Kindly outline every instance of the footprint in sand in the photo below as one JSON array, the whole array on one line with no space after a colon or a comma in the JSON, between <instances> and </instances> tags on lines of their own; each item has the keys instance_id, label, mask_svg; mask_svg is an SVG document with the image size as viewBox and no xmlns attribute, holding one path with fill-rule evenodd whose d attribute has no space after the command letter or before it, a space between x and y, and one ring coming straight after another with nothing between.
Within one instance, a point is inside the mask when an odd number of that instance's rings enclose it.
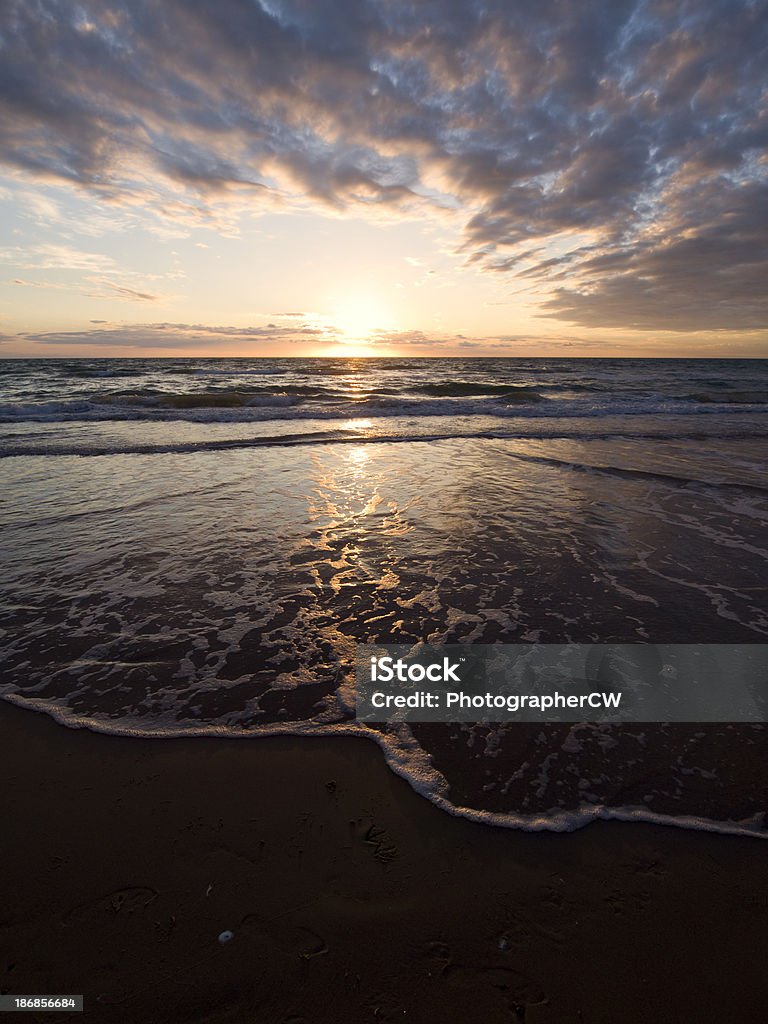
<instances>
[{"instance_id":1,"label":"footprint in sand","mask_svg":"<svg viewBox=\"0 0 768 1024\"><path fill-rule=\"evenodd\" d=\"M355 822L351 822L354 832L364 843L372 848L374 858L384 865L391 863L399 857L399 849L387 831L369 820L359 819Z\"/></svg>"}]
</instances>

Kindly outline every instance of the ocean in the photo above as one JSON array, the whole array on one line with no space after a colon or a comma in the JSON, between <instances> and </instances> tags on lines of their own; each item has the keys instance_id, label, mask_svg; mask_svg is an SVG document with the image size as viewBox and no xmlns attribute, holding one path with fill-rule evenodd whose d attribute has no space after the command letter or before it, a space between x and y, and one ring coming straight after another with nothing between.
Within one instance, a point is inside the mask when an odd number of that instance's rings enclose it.
<instances>
[{"instance_id":1,"label":"ocean","mask_svg":"<svg viewBox=\"0 0 768 1024\"><path fill-rule=\"evenodd\" d=\"M767 735L764 724L588 725L489 724L372 726L354 721L354 651L358 643L765 643L768 635L768 361L585 359L82 359L0 361L0 452L2 537L0 695L70 726L141 735L222 734L255 742L264 734L355 733L379 743L391 768L446 811L513 828L567 830L606 816L765 836Z\"/></svg>"}]
</instances>

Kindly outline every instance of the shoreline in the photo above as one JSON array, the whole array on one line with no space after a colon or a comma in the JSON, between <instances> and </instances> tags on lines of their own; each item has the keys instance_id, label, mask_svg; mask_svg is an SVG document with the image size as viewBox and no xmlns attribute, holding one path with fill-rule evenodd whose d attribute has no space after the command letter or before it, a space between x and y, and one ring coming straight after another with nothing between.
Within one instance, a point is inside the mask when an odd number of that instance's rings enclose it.
<instances>
[{"instance_id":1,"label":"shoreline","mask_svg":"<svg viewBox=\"0 0 768 1024\"><path fill-rule=\"evenodd\" d=\"M447 815L487 827L531 833L546 832L561 834L579 831L598 821L647 824L726 836L768 840L767 812L759 812L749 819L712 819L691 814L676 815L654 812L643 806L611 806L604 804L583 804L576 808L563 809L557 813L519 814L494 812L451 803L449 798L428 790L428 786L412 778L390 735L388 743L384 741L386 734L358 727L356 720L329 726L306 723L303 729L295 723L273 726L262 731L229 729L217 731L216 727L182 728L172 731L159 730L143 733L132 728L120 729L86 718L74 719L43 701L36 701L14 693L0 695L0 705L7 703L22 710L45 715L61 727L76 732L82 730L105 736L153 741L174 740L258 741L279 738L334 740L349 738L373 743L381 751L387 769L403 780L416 795Z\"/></svg>"},{"instance_id":2,"label":"shoreline","mask_svg":"<svg viewBox=\"0 0 768 1024\"><path fill-rule=\"evenodd\" d=\"M754 955L764 948L768 881L754 841L640 823L601 822L561 835L489 827L446 814L411 789L371 743L351 737L264 737L252 745L219 738L138 739L63 727L48 717L0 701L0 748L3 752L3 821L10 823L0 894L0 989L12 993L83 993L90 1018L107 1021L415 1021L679 1021L764 1020L768 980L754 969ZM235 932L231 942L217 942L224 930Z\"/></svg>"}]
</instances>

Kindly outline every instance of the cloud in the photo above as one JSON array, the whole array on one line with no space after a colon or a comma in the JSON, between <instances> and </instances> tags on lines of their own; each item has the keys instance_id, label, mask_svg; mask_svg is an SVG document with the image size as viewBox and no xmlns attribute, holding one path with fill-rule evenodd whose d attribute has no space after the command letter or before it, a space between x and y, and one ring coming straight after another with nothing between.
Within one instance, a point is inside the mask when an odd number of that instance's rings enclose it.
<instances>
[{"instance_id":1,"label":"cloud","mask_svg":"<svg viewBox=\"0 0 768 1024\"><path fill-rule=\"evenodd\" d=\"M653 330L662 322L667 330L720 329L760 330L768 324L766 304L766 256L768 233L768 184L744 183L733 195L725 193L712 181L684 193L668 211L664 228L613 247L595 250L581 258L579 269L580 287L560 286L545 306L551 316L588 326L624 326ZM567 266L553 276L558 280L567 279ZM695 229L687 228L694 215Z\"/></svg>"},{"instance_id":2,"label":"cloud","mask_svg":"<svg viewBox=\"0 0 768 1024\"><path fill-rule=\"evenodd\" d=\"M162 297L156 294L139 291L133 288L102 278L95 278L93 282L104 288L107 292L95 293L92 292L86 293L92 297L105 297L122 299L126 301L139 302L158 302Z\"/></svg>"},{"instance_id":3,"label":"cloud","mask_svg":"<svg viewBox=\"0 0 768 1024\"><path fill-rule=\"evenodd\" d=\"M271 323L261 326L216 326L168 322L148 323L117 323L101 320L90 321L94 326L80 330L30 333L18 337L24 341L46 346L85 346L97 348L172 349L210 348L214 346L251 345L268 348L273 345L295 344L301 346L314 345L324 347L344 344L344 336L331 324L313 319L304 319L294 324L278 325ZM539 343L541 339L513 336L500 337L496 336L468 339L460 336L412 330L378 330L366 339L366 346L372 349L409 348L431 352L440 352L447 349L470 348L502 350ZM304 314L283 314L293 318Z\"/></svg>"},{"instance_id":4,"label":"cloud","mask_svg":"<svg viewBox=\"0 0 768 1024\"><path fill-rule=\"evenodd\" d=\"M12 283L19 286L53 290L70 290L67 285L48 281L34 281L21 278L15 278Z\"/></svg>"},{"instance_id":5,"label":"cloud","mask_svg":"<svg viewBox=\"0 0 768 1024\"><path fill-rule=\"evenodd\" d=\"M152 293L144 292L101 276L90 276L85 279L98 287L101 291L86 290L82 287L78 287L79 294L90 297L119 299L136 302L155 302L168 297ZM73 284L44 280L30 280L23 278L14 278L12 283L19 286L50 290L73 292ZM61 269L58 264L50 264L55 269Z\"/></svg>"},{"instance_id":6,"label":"cloud","mask_svg":"<svg viewBox=\"0 0 768 1024\"><path fill-rule=\"evenodd\" d=\"M89 326L79 330L41 332L0 336L0 340L11 342L26 356L37 347L145 352L182 350L209 353L216 350L256 355L283 354L293 346L298 354L355 352L357 345L347 348L345 336L330 324L309 317L294 324L252 326L212 325L165 322L138 323L89 320ZM735 357L759 356L762 333L742 332L736 341L724 341L718 332L691 334L683 344L673 330L649 338L635 333L598 337L590 333L560 337L548 335L496 334L470 337L438 330L427 332L416 329L378 330L364 341L370 355L409 351L414 355L520 356L623 355L646 356L682 355L717 357L726 352Z\"/></svg>"},{"instance_id":7,"label":"cloud","mask_svg":"<svg viewBox=\"0 0 768 1024\"><path fill-rule=\"evenodd\" d=\"M286 343L333 342L337 336L333 331L306 323L288 327L244 327L178 323L114 324L103 321L91 321L97 327L75 331L43 332L23 335L24 340L41 345L111 347L146 349L165 349L205 347L223 345L256 343L261 344Z\"/></svg>"},{"instance_id":8,"label":"cloud","mask_svg":"<svg viewBox=\"0 0 768 1024\"><path fill-rule=\"evenodd\" d=\"M458 220L466 259L488 272L517 277L543 293L544 315L590 327L738 330L766 326L768 309L765 236L768 126L764 68L768 65L768 10L764 0L539 0L532 4L493 0L313 0L186 0L59 3L55 0L7 0L0 15L0 161L29 179L67 183L127 210L151 211L167 225L208 225L234 231L243 211L283 207L365 212L367 216L418 212ZM46 213L34 200L27 210L35 217Z\"/></svg>"},{"instance_id":9,"label":"cloud","mask_svg":"<svg viewBox=\"0 0 768 1024\"><path fill-rule=\"evenodd\" d=\"M66 245L50 244L42 244L35 247L8 249L0 255L0 259L6 262L11 262L26 269L41 270L98 271L112 271L116 266L113 258L105 254L85 252Z\"/></svg>"},{"instance_id":10,"label":"cloud","mask_svg":"<svg viewBox=\"0 0 768 1024\"><path fill-rule=\"evenodd\" d=\"M39 223L48 224L62 220L62 213L57 203L50 197L41 193L25 191L17 195L16 199L23 211Z\"/></svg>"},{"instance_id":11,"label":"cloud","mask_svg":"<svg viewBox=\"0 0 768 1024\"><path fill-rule=\"evenodd\" d=\"M420 330L378 330L366 343L374 347L379 346L402 348L412 347L425 348L440 347L441 341L440 337L431 336Z\"/></svg>"}]
</instances>

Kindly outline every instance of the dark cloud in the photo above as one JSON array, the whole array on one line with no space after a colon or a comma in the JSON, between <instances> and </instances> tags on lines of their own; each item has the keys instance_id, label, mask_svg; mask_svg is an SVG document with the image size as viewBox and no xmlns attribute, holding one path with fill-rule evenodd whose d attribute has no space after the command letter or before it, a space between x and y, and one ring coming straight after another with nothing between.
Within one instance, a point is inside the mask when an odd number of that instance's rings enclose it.
<instances>
[{"instance_id":1,"label":"dark cloud","mask_svg":"<svg viewBox=\"0 0 768 1024\"><path fill-rule=\"evenodd\" d=\"M313 201L331 208L465 209L463 248L470 260L491 271L524 277L551 290L546 315L580 324L680 330L757 328L768 321L766 233L768 2L759 0L540 0L532 4L502 0L216 0L122 1L5 0L0 17L0 159L11 168L87 188L112 201L159 203L169 189L191 194L183 203L163 202L166 216L203 215L212 196L253 203Z\"/></svg>"}]
</instances>

